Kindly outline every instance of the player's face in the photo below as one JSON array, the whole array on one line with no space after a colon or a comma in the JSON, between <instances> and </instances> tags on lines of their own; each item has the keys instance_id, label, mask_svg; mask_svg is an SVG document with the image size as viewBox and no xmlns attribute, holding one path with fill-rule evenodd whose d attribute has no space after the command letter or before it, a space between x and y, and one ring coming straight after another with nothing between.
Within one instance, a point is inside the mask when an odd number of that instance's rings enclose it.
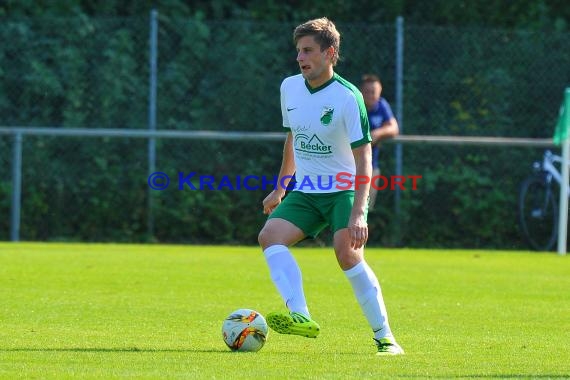
<instances>
[{"instance_id":1,"label":"player's face","mask_svg":"<svg viewBox=\"0 0 570 380\"><path fill-rule=\"evenodd\" d=\"M331 60L332 52L331 48L321 51L320 47L315 41L313 36L304 36L299 39L296 46L297 50L297 60L302 74L311 87L315 88L325 83L331 78L333 73Z\"/></svg>"},{"instance_id":2,"label":"player's face","mask_svg":"<svg viewBox=\"0 0 570 380\"><path fill-rule=\"evenodd\" d=\"M377 82L367 82L362 85L361 90L364 100L364 102L367 108L373 107L379 100L381 95L381 85Z\"/></svg>"}]
</instances>

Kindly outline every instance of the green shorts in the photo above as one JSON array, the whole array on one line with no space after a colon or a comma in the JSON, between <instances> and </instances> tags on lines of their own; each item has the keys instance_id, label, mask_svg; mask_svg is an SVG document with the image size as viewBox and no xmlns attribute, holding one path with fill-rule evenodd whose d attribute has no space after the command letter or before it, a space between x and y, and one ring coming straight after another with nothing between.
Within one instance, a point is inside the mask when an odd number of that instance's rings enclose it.
<instances>
[{"instance_id":1,"label":"green shorts","mask_svg":"<svg viewBox=\"0 0 570 380\"><path fill-rule=\"evenodd\" d=\"M280 218L288 221L301 229L307 237L315 238L325 227L330 226L333 234L337 231L348 226L349 219L351 214L354 201L354 190L348 190L339 192L311 194L298 191L292 191L285 197L280 205L270 214L269 218Z\"/></svg>"}]
</instances>

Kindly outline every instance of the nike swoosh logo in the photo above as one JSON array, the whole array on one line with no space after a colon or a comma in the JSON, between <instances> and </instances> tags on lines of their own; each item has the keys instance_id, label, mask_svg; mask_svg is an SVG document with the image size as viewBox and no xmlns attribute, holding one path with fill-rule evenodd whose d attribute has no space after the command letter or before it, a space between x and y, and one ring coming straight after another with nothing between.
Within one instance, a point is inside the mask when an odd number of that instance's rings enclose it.
<instances>
[{"instance_id":1,"label":"nike swoosh logo","mask_svg":"<svg viewBox=\"0 0 570 380\"><path fill-rule=\"evenodd\" d=\"M291 111L297 109L297 107L293 107L295 108L287 108L287 111Z\"/></svg>"}]
</instances>

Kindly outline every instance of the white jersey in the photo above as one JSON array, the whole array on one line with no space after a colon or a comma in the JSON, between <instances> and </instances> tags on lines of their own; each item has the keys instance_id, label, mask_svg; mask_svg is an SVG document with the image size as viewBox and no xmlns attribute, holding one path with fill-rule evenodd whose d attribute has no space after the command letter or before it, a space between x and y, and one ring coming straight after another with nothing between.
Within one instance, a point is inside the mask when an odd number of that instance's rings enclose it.
<instances>
[{"instance_id":1,"label":"white jersey","mask_svg":"<svg viewBox=\"0 0 570 380\"><path fill-rule=\"evenodd\" d=\"M281 85L281 107L284 127L292 131L294 156L296 167L296 179L295 190L307 193L329 193L349 189L354 190L354 179L356 168L352 149L367 143L371 142L369 123L362 95L356 87L335 73L332 79L318 88L311 89L301 74L286 78Z\"/></svg>"}]
</instances>

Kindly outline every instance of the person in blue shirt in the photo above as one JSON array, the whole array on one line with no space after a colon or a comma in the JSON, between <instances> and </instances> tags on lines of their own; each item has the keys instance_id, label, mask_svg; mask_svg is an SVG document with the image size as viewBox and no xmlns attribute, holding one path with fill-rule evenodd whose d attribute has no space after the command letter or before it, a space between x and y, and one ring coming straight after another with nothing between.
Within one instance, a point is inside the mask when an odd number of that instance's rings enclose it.
<instances>
[{"instance_id":1,"label":"person in blue shirt","mask_svg":"<svg viewBox=\"0 0 570 380\"><path fill-rule=\"evenodd\" d=\"M367 111L369 121L372 140L372 155L373 177L380 175L379 154L381 141L399 135L399 129L398 123L387 100L381 97L382 91L382 84L380 79L377 75L371 74L365 74L362 78L360 87L364 100ZM377 190L371 185L369 197L369 212L374 209L377 194Z\"/></svg>"}]
</instances>

